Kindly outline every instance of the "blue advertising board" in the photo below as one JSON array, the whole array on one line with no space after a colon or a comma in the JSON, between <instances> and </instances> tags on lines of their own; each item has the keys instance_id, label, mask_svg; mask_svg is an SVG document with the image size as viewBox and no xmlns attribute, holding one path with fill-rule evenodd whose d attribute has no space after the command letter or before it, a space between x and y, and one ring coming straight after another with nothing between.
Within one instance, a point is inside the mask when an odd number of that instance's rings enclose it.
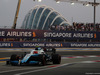
<instances>
[{"instance_id":1,"label":"blue advertising board","mask_svg":"<svg viewBox=\"0 0 100 75\"><path fill-rule=\"evenodd\" d=\"M62 42L0 42L0 48L33 48L37 46L42 47L49 47L62 48L100 48L100 43L92 43L84 42L86 43L78 42L80 43L74 42L64 42L66 43Z\"/></svg>"}]
</instances>

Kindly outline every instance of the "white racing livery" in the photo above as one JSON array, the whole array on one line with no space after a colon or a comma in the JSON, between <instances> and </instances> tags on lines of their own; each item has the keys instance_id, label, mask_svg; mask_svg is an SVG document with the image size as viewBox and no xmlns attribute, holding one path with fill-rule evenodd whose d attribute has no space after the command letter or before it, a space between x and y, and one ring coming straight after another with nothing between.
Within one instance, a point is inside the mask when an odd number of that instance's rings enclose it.
<instances>
[{"instance_id":1,"label":"white racing livery","mask_svg":"<svg viewBox=\"0 0 100 75\"><path fill-rule=\"evenodd\" d=\"M7 64L15 65L13 66L18 65L31 65L36 64L43 65L43 66L47 64L49 62L53 62L53 64L60 64L61 62L61 56L58 54L56 54L56 49L54 48L42 48L38 47L33 50L30 50L32 51L28 54L27 55L25 51L24 57L23 55L21 56L15 54L11 55L9 62L8 60L6 64L9 65Z\"/></svg>"}]
</instances>

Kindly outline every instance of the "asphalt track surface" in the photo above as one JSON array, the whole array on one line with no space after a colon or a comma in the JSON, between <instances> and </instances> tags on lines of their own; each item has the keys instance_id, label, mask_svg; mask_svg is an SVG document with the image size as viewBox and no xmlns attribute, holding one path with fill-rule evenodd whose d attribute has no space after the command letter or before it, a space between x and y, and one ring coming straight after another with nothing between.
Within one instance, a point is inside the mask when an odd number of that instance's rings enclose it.
<instances>
[{"instance_id":1,"label":"asphalt track surface","mask_svg":"<svg viewBox=\"0 0 100 75\"><path fill-rule=\"evenodd\" d=\"M57 49L57 53L64 56L64 55L69 56L73 56L77 55L75 56L88 55L100 55L100 48L69 48L65 49ZM16 54L20 55L24 53L25 52L29 53L30 50L33 50L31 49L0 49L0 58L7 57L11 56L12 54Z\"/></svg>"},{"instance_id":2,"label":"asphalt track surface","mask_svg":"<svg viewBox=\"0 0 100 75\"><path fill-rule=\"evenodd\" d=\"M16 66L6 65L5 61L0 61L0 75L100 75L100 51L58 51L56 52L62 55L62 60L61 64L54 64L50 63L45 66L36 65L28 66ZM14 53L20 54L24 52L23 51L19 52L21 51L12 52L14 51L6 51L8 52L4 51L6 52L0 52L0 60L3 60L5 56L6 57L10 57L8 56Z\"/></svg>"}]
</instances>

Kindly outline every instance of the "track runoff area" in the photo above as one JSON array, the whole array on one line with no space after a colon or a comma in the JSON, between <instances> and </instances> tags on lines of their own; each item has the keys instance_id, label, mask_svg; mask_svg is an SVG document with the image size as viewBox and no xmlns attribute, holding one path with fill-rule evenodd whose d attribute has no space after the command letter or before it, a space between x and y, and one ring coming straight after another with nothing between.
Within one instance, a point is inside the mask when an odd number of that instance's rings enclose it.
<instances>
[{"instance_id":1,"label":"track runoff area","mask_svg":"<svg viewBox=\"0 0 100 75\"><path fill-rule=\"evenodd\" d=\"M62 48L64 49L57 49L57 53L61 54L62 58L61 60L61 64L55 64L49 63L45 66L34 65L30 66L16 66L6 65L6 62L5 61L9 59L10 55L15 53L20 54L21 54L25 51L29 52L30 48L29 50L24 49L26 50L22 49L14 49L10 50L9 48L9 50L7 49L2 51L1 49L0 54L0 75L8 75L6 74L13 75L34 75L32 74L41 75L62 75L60 74L65 75L100 75L100 50L99 52L100 48L81 48L83 49L79 48L74 48L76 49L72 48L73 49L69 48L70 49L66 48L67 49Z\"/></svg>"}]
</instances>

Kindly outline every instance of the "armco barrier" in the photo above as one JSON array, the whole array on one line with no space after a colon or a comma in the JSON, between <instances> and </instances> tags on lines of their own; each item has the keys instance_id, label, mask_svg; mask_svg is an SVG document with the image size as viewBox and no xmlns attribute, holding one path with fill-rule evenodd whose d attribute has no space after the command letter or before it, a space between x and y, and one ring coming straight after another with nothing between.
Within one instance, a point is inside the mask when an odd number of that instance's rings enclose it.
<instances>
[{"instance_id":1,"label":"armco barrier","mask_svg":"<svg viewBox=\"0 0 100 75\"><path fill-rule=\"evenodd\" d=\"M64 42L66 43L62 42L0 42L0 48L33 48L37 46L44 47L49 47L62 48L100 48L100 43L87 43L89 42L85 43L79 42L80 43L74 42Z\"/></svg>"}]
</instances>

